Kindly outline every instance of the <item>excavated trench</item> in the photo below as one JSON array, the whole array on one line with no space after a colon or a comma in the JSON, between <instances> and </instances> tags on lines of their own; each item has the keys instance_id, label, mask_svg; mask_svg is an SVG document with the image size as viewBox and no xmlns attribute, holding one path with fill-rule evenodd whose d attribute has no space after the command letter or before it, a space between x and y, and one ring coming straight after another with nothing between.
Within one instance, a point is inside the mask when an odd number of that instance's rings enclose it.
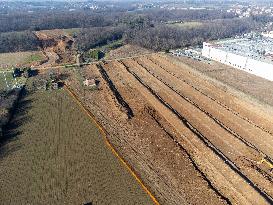
<instances>
[{"instance_id":1,"label":"excavated trench","mask_svg":"<svg viewBox=\"0 0 273 205\"><path fill-rule=\"evenodd\" d=\"M134 114L132 109L131 109L129 105L123 98L108 75L106 71L101 64L97 64L98 69L101 74L103 78L107 83L110 89L118 102L121 106L123 108L126 110L126 115L127 113L128 119L130 119L134 117Z\"/></svg>"},{"instance_id":2,"label":"excavated trench","mask_svg":"<svg viewBox=\"0 0 273 205\"><path fill-rule=\"evenodd\" d=\"M273 198L268 194L264 191L258 187L258 185L248 178L245 174L241 172L240 168L234 163L223 153L215 146L197 129L184 117L168 103L161 98L155 91L138 77L139 76L132 71L131 71L129 67L125 65L122 61L117 61L122 64L127 71L129 73L140 83L147 89L148 89L151 94L155 97L165 106L174 114L179 118L184 125L208 147L221 159L234 171L241 177L267 201L268 203L273 204Z\"/></svg>"}]
</instances>

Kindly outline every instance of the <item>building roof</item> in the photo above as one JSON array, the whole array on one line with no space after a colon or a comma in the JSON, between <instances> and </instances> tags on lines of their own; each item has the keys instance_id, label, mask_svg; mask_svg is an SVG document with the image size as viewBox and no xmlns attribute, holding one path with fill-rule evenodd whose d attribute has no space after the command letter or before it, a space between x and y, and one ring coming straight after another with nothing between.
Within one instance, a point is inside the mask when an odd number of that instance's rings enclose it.
<instances>
[{"instance_id":1,"label":"building roof","mask_svg":"<svg viewBox=\"0 0 273 205\"><path fill-rule=\"evenodd\" d=\"M89 86L96 85L96 83L95 79L87 79L84 81L84 85Z\"/></svg>"},{"instance_id":2,"label":"building roof","mask_svg":"<svg viewBox=\"0 0 273 205\"><path fill-rule=\"evenodd\" d=\"M244 37L231 39L227 39L214 42L210 44L209 45L209 46L228 52L247 57L257 60L273 64L273 39L258 35L259 36Z\"/></svg>"}]
</instances>

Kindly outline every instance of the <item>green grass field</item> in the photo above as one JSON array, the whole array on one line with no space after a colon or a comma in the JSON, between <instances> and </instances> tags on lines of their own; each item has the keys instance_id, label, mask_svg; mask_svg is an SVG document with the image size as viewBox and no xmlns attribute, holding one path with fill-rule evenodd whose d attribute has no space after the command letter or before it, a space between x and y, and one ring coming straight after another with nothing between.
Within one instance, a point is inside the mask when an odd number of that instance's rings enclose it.
<instances>
[{"instance_id":1,"label":"green grass field","mask_svg":"<svg viewBox=\"0 0 273 205\"><path fill-rule=\"evenodd\" d=\"M38 62L43 60L44 58L44 56L40 53L34 53L30 55L26 60L27 63Z\"/></svg>"},{"instance_id":2,"label":"green grass field","mask_svg":"<svg viewBox=\"0 0 273 205\"><path fill-rule=\"evenodd\" d=\"M169 24L170 26L186 29L190 29L199 27L203 25L203 24L204 23L195 21L191 21L189 22L177 23L173 23Z\"/></svg>"},{"instance_id":3,"label":"green grass field","mask_svg":"<svg viewBox=\"0 0 273 205\"><path fill-rule=\"evenodd\" d=\"M97 128L94 124L82 111L70 96L63 90L55 91L38 91L29 93L23 100L19 102L19 107L15 118L12 122L11 131L13 140L1 147L0 158L0 204L68 204L75 205L90 202L94 205L112 204L117 205L143 204L144 205L152 204L151 200L136 181L119 161L106 146ZM30 81L28 81L27 89L31 92Z\"/></svg>"},{"instance_id":4,"label":"green grass field","mask_svg":"<svg viewBox=\"0 0 273 205\"><path fill-rule=\"evenodd\" d=\"M80 31L82 29L78 28L73 28L69 29L62 29L64 32L70 36L73 36L75 33L77 35Z\"/></svg>"},{"instance_id":5,"label":"green grass field","mask_svg":"<svg viewBox=\"0 0 273 205\"><path fill-rule=\"evenodd\" d=\"M5 69L10 68L13 66L17 66L15 65L22 66L33 63L34 62L38 62L44 60L45 57L43 56L41 52L37 51L38 52L25 52L7 53L0 53L0 70L2 69L7 70Z\"/></svg>"},{"instance_id":6,"label":"green grass field","mask_svg":"<svg viewBox=\"0 0 273 205\"><path fill-rule=\"evenodd\" d=\"M8 86L13 84L13 81L12 72L0 72L0 90L5 90L9 87Z\"/></svg>"}]
</instances>

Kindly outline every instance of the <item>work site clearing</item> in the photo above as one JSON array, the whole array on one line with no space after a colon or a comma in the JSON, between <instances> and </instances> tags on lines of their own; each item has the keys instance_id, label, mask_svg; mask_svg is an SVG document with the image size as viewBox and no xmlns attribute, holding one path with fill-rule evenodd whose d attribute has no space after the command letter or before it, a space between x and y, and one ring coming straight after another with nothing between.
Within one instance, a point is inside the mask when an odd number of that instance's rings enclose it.
<instances>
[{"instance_id":1,"label":"work site clearing","mask_svg":"<svg viewBox=\"0 0 273 205\"><path fill-rule=\"evenodd\" d=\"M217 85L184 63L178 65L172 57L162 54L149 54L144 56L106 62L99 62L79 68L62 70L70 76L64 82L104 128L109 141L151 193L150 197L136 180L126 170L115 157L103 149L104 145L98 140L99 134L85 114L79 110L64 91L45 91L31 94L28 101L33 101L27 112L35 119L35 123L26 123L17 128L20 133L16 140L6 144L12 153L1 159L1 190L1 203L13 204L21 199L28 203L35 199L36 204L54 203L57 199L69 204L82 204L88 200L95 204L152 204L152 195L161 204L273 204L273 174L272 170L273 146L273 118L272 111L261 109L246 99L241 98ZM96 79L100 84L97 90L89 89L82 83L84 79ZM98 187L89 185L97 174L101 181ZM100 156L103 155L105 164L100 164ZM110 171L103 171L102 166L109 167ZM102 198L95 198L96 194ZM29 183L35 179L35 183Z\"/></svg>"}]
</instances>

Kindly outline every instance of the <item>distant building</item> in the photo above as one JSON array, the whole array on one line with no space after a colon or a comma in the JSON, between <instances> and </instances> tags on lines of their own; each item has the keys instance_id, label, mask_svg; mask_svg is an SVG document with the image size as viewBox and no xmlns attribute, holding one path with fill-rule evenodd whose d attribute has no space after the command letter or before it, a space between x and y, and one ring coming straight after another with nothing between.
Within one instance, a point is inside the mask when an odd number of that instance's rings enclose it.
<instances>
[{"instance_id":1,"label":"distant building","mask_svg":"<svg viewBox=\"0 0 273 205\"><path fill-rule=\"evenodd\" d=\"M265 32L261 34L265 37L272 38L273 40L273 31L268 31L270 32Z\"/></svg>"},{"instance_id":2,"label":"distant building","mask_svg":"<svg viewBox=\"0 0 273 205\"><path fill-rule=\"evenodd\" d=\"M91 87L97 87L97 85L95 79L87 79L82 83L86 86Z\"/></svg>"},{"instance_id":3,"label":"distant building","mask_svg":"<svg viewBox=\"0 0 273 205\"><path fill-rule=\"evenodd\" d=\"M247 72L266 79L272 81L273 81L273 39L269 38L262 37L261 35L246 35L246 37L224 40L216 42L210 43L203 42L202 55L208 58L233 67Z\"/></svg>"}]
</instances>

